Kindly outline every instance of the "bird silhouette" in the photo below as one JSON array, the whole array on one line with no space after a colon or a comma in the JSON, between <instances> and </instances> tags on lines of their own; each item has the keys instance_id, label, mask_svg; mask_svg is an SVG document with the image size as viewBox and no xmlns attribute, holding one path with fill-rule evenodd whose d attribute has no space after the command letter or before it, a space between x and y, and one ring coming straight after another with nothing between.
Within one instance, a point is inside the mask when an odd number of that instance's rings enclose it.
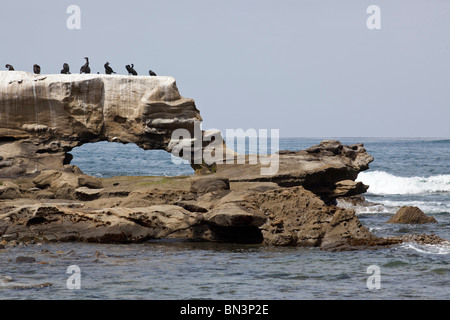
<instances>
[{"instance_id":1,"label":"bird silhouette","mask_svg":"<svg viewBox=\"0 0 450 320\"><path fill-rule=\"evenodd\" d=\"M33 69L34 73L36 74L40 74L41 70L40 66L36 64L34 64Z\"/></svg>"},{"instance_id":2,"label":"bird silhouette","mask_svg":"<svg viewBox=\"0 0 450 320\"><path fill-rule=\"evenodd\" d=\"M137 76L138 75L136 71L134 69L134 64L131 64L131 67L130 65L126 65L126 69L127 69L129 75L131 74L135 76Z\"/></svg>"},{"instance_id":3,"label":"bird silhouette","mask_svg":"<svg viewBox=\"0 0 450 320\"><path fill-rule=\"evenodd\" d=\"M89 58L87 57L85 57L86 63L82 66L80 70L80 74L84 73L89 74L90 74L91 70L89 66Z\"/></svg>"},{"instance_id":4,"label":"bird silhouette","mask_svg":"<svg viewBox=\"0 0 450 320\"><path fill-rule=\"evenodd\" d=\"M112 68L109 66L109 62L106 62L104 66L105 68L105 73L108 74L112 74L114 73L115 75L116 71L115 73Z\"/></svg>"},{"instance_id":5,"label":"bird silhouette","mask_svg":"<svg viewBox=\"0 0 450 320\"><path fill-rule=\"evenodd\" d=\"M63 69L61 70L61 74L71 74L70 72L70 68L68 64L66 63L63 64Z\"/></svg>"}]
</instances>

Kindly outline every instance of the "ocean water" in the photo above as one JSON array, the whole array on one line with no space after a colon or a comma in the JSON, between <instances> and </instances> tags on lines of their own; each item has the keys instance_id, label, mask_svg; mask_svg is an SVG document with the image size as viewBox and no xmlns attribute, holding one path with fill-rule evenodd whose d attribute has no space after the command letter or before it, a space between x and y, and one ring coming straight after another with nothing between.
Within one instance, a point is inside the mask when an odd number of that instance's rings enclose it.
<instances>
[{"instance_id":1,"label":"ocean water","mask_svg":"<svg viewBox=\"0 0 450 320\"><path fill-rule=\"evenodd\" d=\"M101 245L72 243L33 245L0 249L0 299L124 299L177 300L196 299L241 300L360 299L450 299L450 248L442 246L417 245L410 243L383 249L345 252L325 252L315 248L285 248L251 245L174 241L152 241L144 244L122 245ZM365 198L371 205L353 207L362 223L378 236L389 236L420 233L432 233L450 240L450 139L413 139L337 138L345 144L364 143L367 151L376 158L367 171L360 173L357 179L370 186ZM89 174L102 177L122 175L185 175L194 173L189 165L174 165L169 154L163 151L142 151L135 146L110 143L96 143L75 149L73 163ZM438 224L416 225L394 225L385 223L402 205L415 205L438 220ZM280 149L299 150L319 143L323 138L286 138L280 140ZM66 269L73 264L80 268L80 290L70 290L66 284L71 274ZM373 266L379 267L379 287L374 289L370 286ZM36 261L32 263L16 263L18 256L34 257ZM41 288L27 288L42 283L52 284ZM344 207L350 204L340 203Z\"/></svg>"}]
</instances>

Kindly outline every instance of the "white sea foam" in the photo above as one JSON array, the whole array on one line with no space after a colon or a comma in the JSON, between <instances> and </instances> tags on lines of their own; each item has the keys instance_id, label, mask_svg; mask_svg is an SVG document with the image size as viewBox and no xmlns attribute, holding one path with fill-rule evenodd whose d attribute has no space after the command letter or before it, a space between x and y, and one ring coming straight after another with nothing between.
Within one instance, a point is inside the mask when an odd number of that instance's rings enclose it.
<instances>
[{"instance_id":1,"label":"white sea foam","mask_svg":"<svg viewBox=\"0 0 450 320\"><path fill-rule=\"evenodd\" d=\"M401 207L406 206L413 206L418 207L427 214L431 214L450 213L450 203L435 202L417 201L400 201L384 200L380 201L376 200L378 202L371 205L357 205L355 206L338 200L338 205L341 207L354 209L357 214L395 214ZM369 197L366 198L369 202L371 201Z\"/></svg>"},{"instance_id":2,"label":"white sea foam","mask_svg":"<svg viewBox=\"0 0 450 320\"><path fill-rule=\"evenodd\" d=\"M428 177L400 177L381 171L374 171L370 172L361 172L358 177L357 181L360 181L369 186L368 193L377 194L418 194L427 193L450 192L450 175L440 175Z\"/></svg>"},{"instance_id":3,"label":"white sea foam","mask_svg":"<svg viewBox=\"0 0 450 320\"><path fill-rule=\"evenodd\" d=\"M450 254L450 244L436 245L424 244L420 244L409 242L401 245L401 247L409 250L413 250L420 253L429 254L445 255Z\"/></svg>"},{"instance_id":4,"label":"white sea foam","mask_svg":"<svg viewBox=\"0 0 450 320\"><path fill-rule=\"evenodd\" d=\"M403 206L414 206L419 207L423 211L430 214L436 214L446 212L450 212L450 202L446 203L442 202L416 201L402 201L384 200L378 202L379 206L383 208L383 210L378 212L390 213L394 213Z\"/></svg>"}]
</instances>

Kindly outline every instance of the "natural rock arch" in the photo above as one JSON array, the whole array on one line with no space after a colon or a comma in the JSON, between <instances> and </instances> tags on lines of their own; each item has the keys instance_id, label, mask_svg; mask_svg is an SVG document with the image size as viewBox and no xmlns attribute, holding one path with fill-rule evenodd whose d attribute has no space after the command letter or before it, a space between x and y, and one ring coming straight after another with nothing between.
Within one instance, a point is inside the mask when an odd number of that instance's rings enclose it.
<instances>
[{"instance_id":1,"label":"natural rock arch","mask_svg":"<svg viewBox=\"0 0 450 320\"><path fill-rule=\"evenodd\" d=\"M106 141L124 143L133 143L144 149L159 149L168 151L172 133L175 129L183 128L194 134L194 125L202 119L193 99L184 98L180 95L174 78L161 76L155 77L142 76L134 77L115 75L36 75L25 72L0 72L0 118L0 177L8 178L32 174L47 169L60 169L71 162L70 151L74 148L90 142Z\"/></svg>"}]
</instances>

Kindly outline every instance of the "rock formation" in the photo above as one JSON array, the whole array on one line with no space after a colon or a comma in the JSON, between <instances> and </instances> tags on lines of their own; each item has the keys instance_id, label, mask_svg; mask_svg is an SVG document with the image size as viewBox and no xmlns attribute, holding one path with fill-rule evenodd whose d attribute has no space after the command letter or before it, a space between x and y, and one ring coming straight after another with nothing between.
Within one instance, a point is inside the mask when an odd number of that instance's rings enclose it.
<instances>
[{"instance_id":1,"label":"rock formation","mask_svg":"<svg viewBox=\"0 0 450 320\"><path fill-rule=\"evenodd\" d=\"M202 120L193 100L181 97L178 91L175 79L171 77L139 77L95 75L36 75L25 72L0 72L0 177L9 178L22 176L47 169L60 169L71 161L70 150L85 143L104 141L111 141L123 143L134 143L144 149L160 149L167 150L173 129L183 128L193 132L195 122Z\"/></svg>"},{"instance_id":2,"label":"rock formation","mask_svg":"<svg viewBox=\"0 0 450 320\"><path fill-rule=\"evenodd\" d=\"M193 164L198 174L187 177L117 177L109 179L97 179L84 174L79 168L70 164L70 150L85 143L104 141L135 144L144 149L162 149L171 152L181 141L171 138L175 129L184 129L194 137L197 129L197 124L202 120L193 100L181 97L174 78L107 75L35 75L24 72L0 72L0 188L0 240L15 240L31 242L50 241L79 241L101 243L127 243L166 238L252 243L279 246L313 246L328 250L344 250L392 245L406 240L399 238L378 238L362 225L353 210L335 206L337 198L354 196L365 192L368 187L355 181L359 172L367 169L373 160L361 144L346 146L335 140L326 140L303 151L280 151L276 155L278 170L269 175L261 175L264 161L253 164L224 163L203 164L203 152L199 164ZM214 133L201 131L201 151L209 147L203 138ZM240 155L227 152L225 156L235 159ZM442 241L424 236L421 241ZM188 144L196 144L195 137Z\"/></svg>"},{"instance_id":3,"label":"rock formation","mask_svg":"<svg viewBox=\"0 0 450 320\"><path fill-rule=\"evenodd\" d=\"M397 213L388 220L387 223L413 224L438 223L434 217L430 217L425 214L420 208L412 206L402 206L397 212Z\"/></svg>"},{"instance_id":4,"label":"rock formation","mask_svg":"<svg viewBox=\"0 0 450 320\"><path fill-rule=\"evenodd\" d=\"M350 146L344 146L339 141L333 140L324 140L320 144L301 151L279 151L279 165L278 172L272 175L264 176L260 174L261 169L264 165L260 164L249 166L246 164L227 164L217 165L217 175L229 178L231 182L272 182L284 187L302 186L318 195L327 203L335 203L336 198L357 195L366 192L369 187L359 182L355 182L359 172L367 170L374 158L368 154L362 144L358 144Z\"/></svg>"}]
</instances>

